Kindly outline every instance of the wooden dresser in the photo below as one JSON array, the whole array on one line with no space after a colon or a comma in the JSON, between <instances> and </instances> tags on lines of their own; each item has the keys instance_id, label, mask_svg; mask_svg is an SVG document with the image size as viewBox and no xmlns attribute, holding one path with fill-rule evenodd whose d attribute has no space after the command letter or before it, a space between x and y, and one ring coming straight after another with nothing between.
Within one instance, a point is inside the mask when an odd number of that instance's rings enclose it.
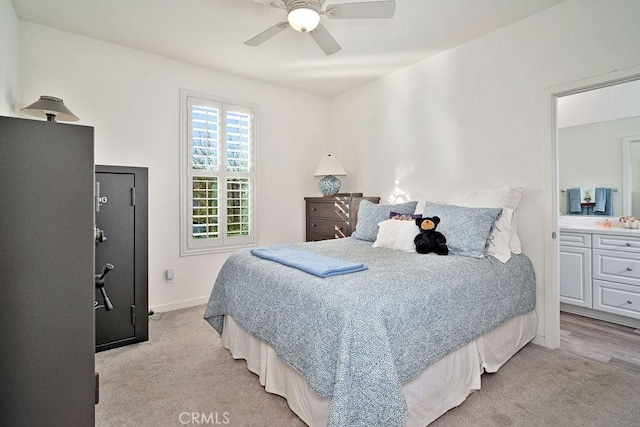
<instances>
[{"instance_id":1,"label":"wooden dresser","mask_svg":"<svg viewBox=\"0 0 640 427\"><path fill-rule=\"evenodd\" d=\"M379 203L380 197L363 197L361 193L340 193L329 197L306 197L306 241L315 241L346 237L350 236L356 227L359 204L363 200L367 200L373 203Z\"/></svg>"}]
</instances>

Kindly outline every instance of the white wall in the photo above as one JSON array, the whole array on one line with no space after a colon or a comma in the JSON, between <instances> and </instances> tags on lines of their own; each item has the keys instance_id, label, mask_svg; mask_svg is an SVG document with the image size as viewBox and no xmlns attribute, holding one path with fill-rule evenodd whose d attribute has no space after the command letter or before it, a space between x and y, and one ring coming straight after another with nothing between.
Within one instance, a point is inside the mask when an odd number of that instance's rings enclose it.
<instances>
[{"instance_id":1,"label":"white wall","mask_svg":"<svg viewBox=\"0 0 640 427\"><path fill-rule=\"evenodd\" d=\"M445 199L452 193L503 186L522 186L526 189L519 210L519 228L524 251L532 260L537 276L537 313L540 318L538 332L543 341L545 333L545 237L543 233L548 200L552 200L545 175L546 151L552 142L543 138L545 117L551 99L544 99L545 91L554 86L640 64L640 28L637 24L640 8L638 0L570 0L555 7L337 97L332 104L332 142L350 175L352 191L363 191L366 195L391 198L399 191L406 192L413 198L427 197Z\"/></svg>"},{"instance_id":2,"label":"white wall","mask_svg":"<svg viewBox=\"0 0 640 427\"><path fill-rule=\"evenodd\" d=\"M580 187L607 187L616 188L620 191L613 194L614 216L622 216L623 178L623 161L622 138L640 135L640 117L622 119L563 128L558 130L558 151L559 185L561 189ZM560 214L566 214L566 193L562 193L560 199Z\"/></svg>"},{"instance_id":3,"label":"white wall","mask_svg":"<svg viewBox=\"0 0 640 427\"><path fill-rule=\"evenodd\" d=\"M557 101L557 128L562 128L582 125L592 123L608 121L640 116L640 80L633 81L561 97Z\"/></svg>"},{"instance_id":4,"label":"white wall","mask_svg":"<svg viewBox=\"0 0 640 427\"><path fill-rule=\"evenodd\" d=\"M19 23L13 6L10 0L0 0L0 115L9 116L13 116L19 96Z\"/></svg>"},{"instance_id":5,"label":"white wall","mask_svg":"<svg viewBox=\"0 0 640 427\"><path fill-rule=\"evenodd\" d=\"M43 95L58 96L82 120L78 123L95 127L96 164L149 167L149 306L157 310L168 310L203 302L209 294L220 267L230 253L184 257L179 257L179 89L184 88L224 98L257 104L258 184L259 198L258 245L304 241L304 196L320 195L313 174L321 156L325 154L328 134L329 101L324 98L184 63L29 23L20 22L21 76L21 101L24 105ZM174 284L165 284L163 275L166 268L175 268Z\"/></svg>"}]
</instances>

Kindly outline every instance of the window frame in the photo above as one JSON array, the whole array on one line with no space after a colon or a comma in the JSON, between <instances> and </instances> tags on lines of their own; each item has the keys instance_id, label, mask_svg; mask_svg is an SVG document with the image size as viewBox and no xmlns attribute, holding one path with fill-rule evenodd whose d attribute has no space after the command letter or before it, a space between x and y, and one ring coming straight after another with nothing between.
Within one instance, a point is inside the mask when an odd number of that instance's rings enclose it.
<instances>
[{"instance_id":1,"label":"window frame","mask_svg":"<svg viewBox=\"0 0 640 427\"><path fill-rule=\"evenodd\" d=\"M257 109L255 104L226 99L184 89L180 89L180 222L181 256L186 256L229 251L255 246L257 239L256 221L258 208L257 201L256 165L257 157ZM210 105L220 108L218 170L196 169L192 168L191 108L194 102L198 104ZM193 239L192 235L193 227L193 194L192 181L193 177L218 177L218 238ZM251 129L249 137L249 172L235 172L227 170L227 128L226 113L230 110L251 114ZM227 181L234 178L247 178L249 182L249 236L227 236Z\"/></svg>"}]
</instances>

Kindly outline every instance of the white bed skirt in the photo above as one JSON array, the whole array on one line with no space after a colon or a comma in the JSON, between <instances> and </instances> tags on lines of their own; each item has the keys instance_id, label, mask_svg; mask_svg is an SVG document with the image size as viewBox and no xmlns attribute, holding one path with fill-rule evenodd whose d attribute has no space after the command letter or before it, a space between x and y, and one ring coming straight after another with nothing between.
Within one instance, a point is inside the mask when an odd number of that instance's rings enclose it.
<instances>
[{"instance_id":1,"label":"white bed skirt","mask_svg":"<svg viewBox=\"0 0 640 427\"><path fill-rule=\"evenodd\" d=\"M409 412L409 419L406 426L426 426L450 409L460 405L471 392L480 389L482 371L495 372L519 350L535 337L537 320L535 310L508 321L477 339L463 346L429 366L416 378L403 386ZM259 380L267 392L277 394L286 398L289 406L293 412L309 426L326 426L329 413L330 399L321 397L310 388L301 374L278 358L276 353L271 347L252 335L229 316L225 316L224 327L222 337L224 345L235 359L245 359L249 370L259 376Z\"/></svg>"}]
</instances>

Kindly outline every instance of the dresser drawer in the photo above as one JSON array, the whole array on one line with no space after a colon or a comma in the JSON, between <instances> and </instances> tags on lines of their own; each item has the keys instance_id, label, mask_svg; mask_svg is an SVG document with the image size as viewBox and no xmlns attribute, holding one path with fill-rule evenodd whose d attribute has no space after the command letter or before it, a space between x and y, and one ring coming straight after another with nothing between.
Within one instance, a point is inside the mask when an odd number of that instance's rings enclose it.
<instances>
[{"instance_id":1,"label":"dresser drawer","mask_svg":"<svg viewBox=\"0 0 640 427\"><path fill-rule=\"evenodd\" d=\"M305 197L306 209L306 241L314 241L346 237L350 236L356 225L359 206L362 200L367 200L373 203L379 203L380 197L363 197L361 193L344 193L328 197Z\"/></svg>"},{"instance_id":2,"label":"dresser drawer","mask_svg":"<svg viewBox=\"0 0 640 427\"><path fill-rule=\"evenodd\" d=\"M591 234L585 233L559 232L559 245L577 247L590 248L592 243Z\"/></svg>"},{"instance_id":3,"label":"dresser drawer","mask_svg":"<svg viewBox=\"0 0 640 427\"><path fill-rule=\"evenodd\" d=\"M640 253L600 250L593 250L593 278L614 282L617 282L640 286Z\"/></svg>"},{"instance_id":4,"label":"dresser drawer","mask_svg":"<svg viewBox=\"0 0 640 427\"><path fill-rule=\"evenodd\" d=\"M640 318L640 288L635 286L596 280L593 281L593 308L595 309L629 317Z\"/></svg>"},{"instance_id":5,"label":"dresser drawer","mask_svg":"<svg viewBox=\"0 0 640 427\"><path fill-rule=\"evenodd\" d=\"M346 203L338 201L333 201L329 202L308 202L307 209L307 214L309 218L328 218L346 221L348 220L349 209L349 205Z\"/></svg>"},{"instance_id":6,"label":"dresser drawer","mask_svg":"<svg viewBox=\"0 0 640 427\"><path fill-rule=\"evenodd\" d=\"M323 235L330 238L342 238L350 235L349 223L341 220L320 219L316 218L309 218L307 226L310 234L319 235Z\"/></svg>"},{"instance_id":7,"label":"dresser drawer","mask_svg":"<svg viewBox=\"0 0 640 427\"><path fill-rule=\"evenodd\" d=\"M630 252L640 253L640 237L636 236L605 235L600 234L593 234L593 248L603 249L607 249Z\"/></svg>"},{"instance_id":8,"label":"dresser drawer","mask_svg":"<svg viewBox=\"0 0 640 427\"><path fill-rule=\"evenodd\" d=\"M330 239L334 238L332 237L334 236L329 236L316 234L312 233L308 233L306 237L306 241L308 242L313 241L320 241Z\"/></svg>"}]
</instances>

